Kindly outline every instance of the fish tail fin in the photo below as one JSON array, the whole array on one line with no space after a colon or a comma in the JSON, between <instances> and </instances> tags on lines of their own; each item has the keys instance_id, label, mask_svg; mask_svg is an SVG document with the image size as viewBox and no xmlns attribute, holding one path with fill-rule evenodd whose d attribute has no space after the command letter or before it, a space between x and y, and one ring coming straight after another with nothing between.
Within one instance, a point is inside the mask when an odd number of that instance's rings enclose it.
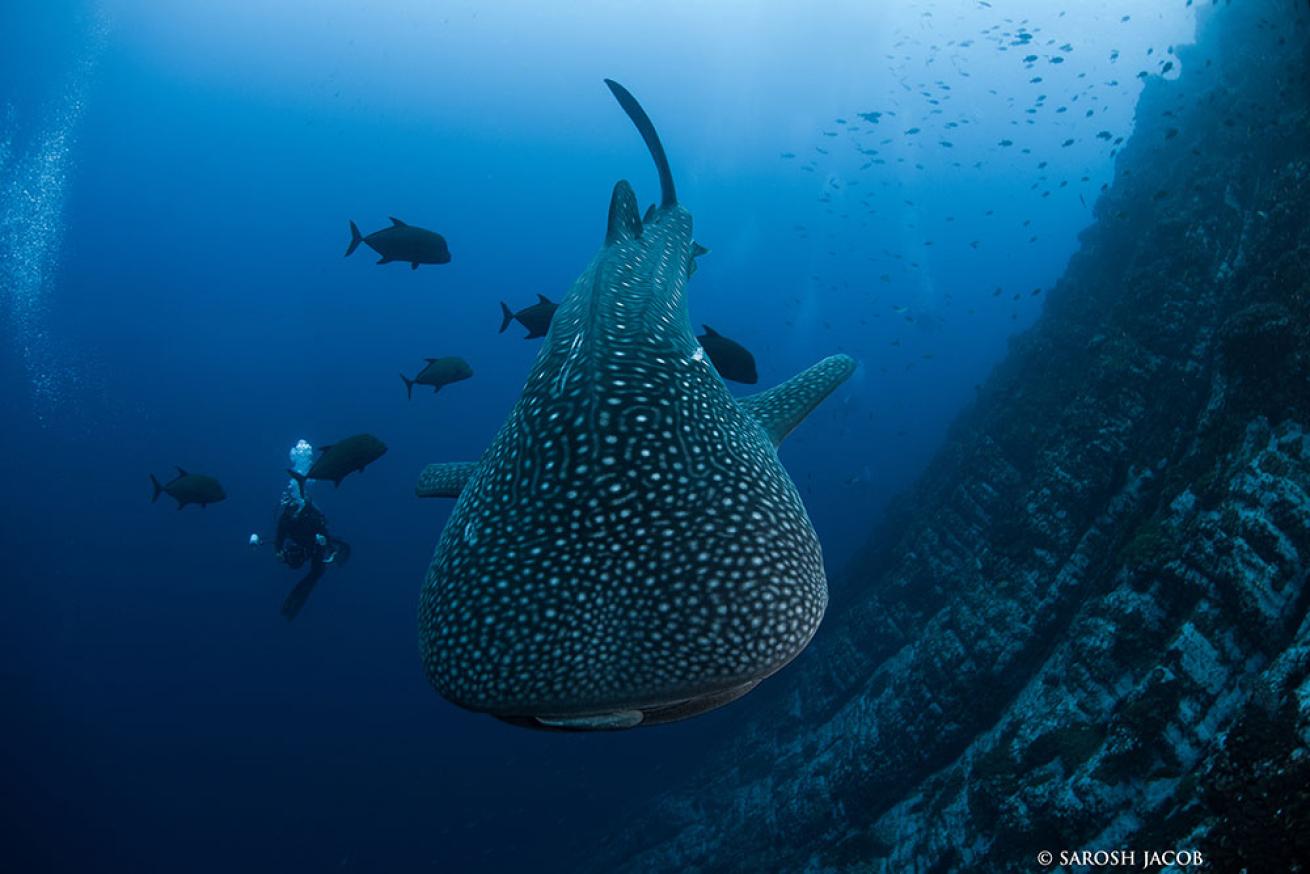
<instances>
[{"instance_id":1,"label":"fish tail fin","mask_svg":"<svg viewBox=\"0 0 1310 874\"><path fill-rule=\"evenodd\" d=\"M414 380L408 379L403 373L399 376L406 385L407 393L407 398L412 399L412 389L414 384Z\"/></svg>"},{"instance_id":2,"label":"fish tail fin","mask_svg":"<svg viewBox=\"0 0 1310 874\"><path fill-rule=\"evenodd\" d=\"M156 477L151 473L149 477L153 488L152 503L156 502L163 491L163 487Z\"/></svg>"},{"instance_id":3,"label":"fish tail fin","mask_svg":"<svg viewBox=\"0 0 1310 874\"><path fill-rule=\"evenodd\" d=\"M298 485L302 500L305 496L306 482L306 476L303 474L293 469L287 469L287 472L292 479L295 480Z\"/></svg>"},{"instance_id":4,"label":"fish tail fin","mask_svg":"<svg viewBox=\"0 0 1310 874\"><path fill-rule=\"evenodd\" d=\"M514 313L505 302L501 301L502 315L502 322L498 333L503 333L508 329L514 318Z\"/></svg>"},{"instance_id":5,"label":"fish tail fin","mask_svg":"<svg viewBox=\"0 0 1310 874\"><path fill-rule=\"evenodd\" d=\"M363 238L356 224L351 219L350 224L352 238L345 253L347 257L352 254L363 240Z\"/></svg>"}]
</instances>

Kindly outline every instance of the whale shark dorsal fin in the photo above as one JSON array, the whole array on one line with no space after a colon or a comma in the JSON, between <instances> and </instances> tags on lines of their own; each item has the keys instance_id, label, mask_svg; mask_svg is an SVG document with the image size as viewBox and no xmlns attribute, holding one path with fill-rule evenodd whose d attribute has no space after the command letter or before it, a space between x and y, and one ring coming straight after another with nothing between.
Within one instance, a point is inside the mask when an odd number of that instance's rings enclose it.
<instances>
[{"instance_id":1,"label":"whale shark dorsal fin","mask_svg":"<svg viewBox=\"0 0 1310 874\"><path fill-rule=\"evenodd\" d=\"M395 227L407 227L407 224L401 220L393 216L389 217L391 221Z\"/></svg>"},{"instance_id":2,"label":"whale shark dorsal fin","mask_svg":"<svg viewBox=\"0 0 1310 874\"><path fill-rule=\"evenodd\" d=\"M792 430L847 378L855 371L856 361L848 355L838 354L826 358L788 380L766 391L738 400L740 407L758 421L768 434L776 448Z\"/></svg>"},{"instance_id":3,"label":"whale shark dorsal fin","mask_svg":"<svg viewBox=\"0 0 1310 874\"><path fill-rule=\"evenodd\" d=\"M639 238L642 233L642 222L638 212L636 197L629 183L625 180L620 180L614 187L610 204L606 237L606 245L612 245L619 242Z\"/></svg>"},{"instance_id":4,"label":"whale shark dorsal fin","mask_svg":"<svg viewBox=\"0 0 1310 874\"><path fill-rule=\"evenodd\" d=\"M458 497L463 488L479 466L477 462L430 463L420 474L416 486L415 492L418 497Z\"/></svg>"},{"instance_id":5,"label":"whale shark dorsal fin","mask_svg":"<svg viewBox=\"0 0 1310 874\"><path fill-rule=\"evenodd\" d=\"M642 217L643 223L649 223L654 216L656 208L656 204L651 203Z\"/></svg>"}]
</instances>

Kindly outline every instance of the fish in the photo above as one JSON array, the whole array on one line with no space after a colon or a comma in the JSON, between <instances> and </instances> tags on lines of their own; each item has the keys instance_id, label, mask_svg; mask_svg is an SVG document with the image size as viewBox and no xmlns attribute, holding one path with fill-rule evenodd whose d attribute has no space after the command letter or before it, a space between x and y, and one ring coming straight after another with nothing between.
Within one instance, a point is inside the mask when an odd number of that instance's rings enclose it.
<instances>
[{"instance_id":1,"label":"fish","mask_svg":"<svg viewBox=\"0 0 1310 874\"><path fill-rule=\"evenodd\" d=\"M397 218L391 217L392 226L362 236L355 222L350 220L351 240L345 253L347 257L355 251L361 242L370 247L381 256L377 263L382 264L393 262L409 262L412 270L417 270L420 264L444 264L450 262L451 256L446 240L441 234L425 229L409 225Z\"/></svg>"},{"instance_id":2,"label":"fish","mask_svg":"<svg viewBox=\"0 0 1310 874\"><path fill-rule=\"evenodd\" d=\"M474 375L471 367L463 358L453 356L440 358L425 358L426 366L411 380L403 374L399 374L406 386L408 397L412 398L412 389L415 384L434 386L434 392L439 392L443 386L470 378Z\"/></svg>"},{"instance_id":3,"label":"fish","mask_svg":"<svg viewBox=\"0 0 1310 874\"><path fill-rule=\"evenodd\" d=\"M719 334L707 325L703 325L704 334L696 338L720 375L725 379L744 384L754 384L758 382L756 363L752 354L742 345Z\"/></svg>"},{"instance_id":4,"label":"fish","mask_svg":"<svg viewBox=\"0 0 1310 874\"><path fill-rule=\"evenodd\" d=\"M348 437L336 443L318 446L319 455L305 474L292 469L286 471L297 482L303 498L307 481L312 480L332 481L337 488L343 479L352 472L360 472L387 452L387 446L375 436L365 433Z\"/></svg>"},{"instance_id":5,"label":"fish","mask_svg":"<svg viewBox=\"0 0 1310 874\"><path fill-rule=\"evenodd\" d=\"M501 301L502 319L499 333L504 333L513 321L517 320L529 330L524 339L531 339L545 337L558 306L542 294L538 294L538 303L528 306L516 313L512 311L505 302Z\"/></svg>"},{"instance_id":6,"label":"fish","mask_svg":"<svg viewBox=\"0 0 1310 874\"><path fill-rule=\"evenodd\" d=\"M520 396L493 441L478 460L428 465L415 488L421 496L456 498L420 590L419 649L426 677L439 694L457 706L524 727L563 731L620 730L690 718L741 697L800 654L815 633L827 605L827 586L820 545L798 491L779 461L776 446L856 369L851 356L834 354L768 391L736 400L695 342L687 311L688 264L693 255L692 215L678 199L666 153L647 114L625 87L607 78L605 83L642 136L659 175L661 200L643 221L632 186L622 179L613 188L604 243L561 303Z\"/></svg>"},{"instance_id":7,"label":"fish","mask_svg":"<svg viewBox=\"0 0 1310 874\"><path fill-rule=\"evenodd\" d=\"M223 487L214 477L201 474L192 474L177 465L177 476L163 485L153 474L148 475L153 488L152 503L156 502L161 494L166 494L178 501L177 507L179 511L189 504L199 504L203 510L208 504L223 501L226 497Z\"/></svg>"}]
</instances>

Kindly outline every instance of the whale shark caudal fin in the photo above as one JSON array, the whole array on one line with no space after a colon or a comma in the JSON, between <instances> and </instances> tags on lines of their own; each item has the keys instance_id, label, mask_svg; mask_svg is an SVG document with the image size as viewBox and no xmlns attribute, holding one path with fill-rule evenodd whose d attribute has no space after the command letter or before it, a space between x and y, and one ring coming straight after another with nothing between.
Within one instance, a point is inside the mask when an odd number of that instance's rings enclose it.
<instances>
[{"instance_id":1,"label":"whale shark caudal fin","mask_svg":"<svg viewBox=\"0 0 1310 874\"><path fill-rule=\"evenodd\" d=\"M766 391L740 399L739 406L760 423L768 434L776 448L793 429L855 371L856 361L843 353L826 358L786 381Z\"/></svg>"},{"instance_id":2,"label":"whale shark caudal fin","mask_svg":"<svg viewBox=\"0 0 1310 874\"><path fill-rule=\"evenodd\" d=\"M657 133L650 119L638 102L628 90L613 80L605 79L605 83L641 134L656 165L660 180L661 190L661 207L670 207L676 205L677 201L673 179L666 155ZM636 210L634 198L634 214Z\"/></svg>"},{"instance_id":3,"label":"whale shark caudal fin","mask_svg":"<svg viewBox=\"0 0 1310 874\"><path fill-rule=\"evenodd\" d=\"M477 462L430 463L420 474L415 489L416 496L424 498L437 497L457 498L464 486L473 475L478 466Z\"/></svg>"},{"instance_id":4,"label":"whale shark caudal fin","mask_svg":"<svg viewBox=\"0 0 1310 874\"><path fill-rule=\"evenodd\" d=\"M346 257L350 256L356 249L363 239L363 238L356 224L351 219L350 224L352 238L345 253Z\"/></svg>"}]
</instances>

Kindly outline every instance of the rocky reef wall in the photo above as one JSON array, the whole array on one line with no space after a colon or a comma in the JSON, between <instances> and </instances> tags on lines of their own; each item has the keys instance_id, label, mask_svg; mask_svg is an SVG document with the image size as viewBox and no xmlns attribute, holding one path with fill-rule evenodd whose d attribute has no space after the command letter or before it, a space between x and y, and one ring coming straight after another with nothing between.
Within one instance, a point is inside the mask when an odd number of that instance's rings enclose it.
<instances>
[{"instance_id":1,"label":"rocky reef wall","mask_svg":"<svg viewBox=\"0 0 1310 874\"><path fill-rule=\"evenodd\" d=\"M1236 0L1204 12L1197 44L1180 50L1181 77L1149 80L1113 181L1039 322L1014 343L921 481L891 512L857 560L835 582L829 618L804 656L741 705L749 725L698 773L590 859L596 871L1033 870L1040 849L1197 848L1220 870L1284 871L1310 858L1310 153L1310 13L1289 0Z\"/></svg>"}]
</instances>

